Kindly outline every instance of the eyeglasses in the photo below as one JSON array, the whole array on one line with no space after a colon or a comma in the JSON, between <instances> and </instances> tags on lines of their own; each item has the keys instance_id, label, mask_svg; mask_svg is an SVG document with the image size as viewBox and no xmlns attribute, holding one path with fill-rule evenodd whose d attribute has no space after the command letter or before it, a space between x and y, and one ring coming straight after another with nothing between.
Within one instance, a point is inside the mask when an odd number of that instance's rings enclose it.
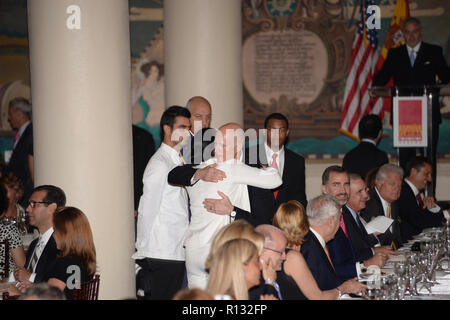
<instances>
[{"instance_id":1,"label":"eyeglasses","mask_svg":"<svg viewBox=\"0 0 450 320\"><path fill-rule=\"evenodd\" d=\"M282 255L286 252L280 251L266 247L262 247L265 249L278 253L281 255Z\"/></svg>"},{"instance_id":2,"label":"eyeglasses","mask_svg":"<svg viewBox=\"0 0 450 320\"><path fill-rule=\"evenodd\" d=\"M28 202L28 206L32 207L30 208L35 208L36 206L36 204L47 204L47 205L51 203L52 202L45 201L41 201L29 200Z\"/></svg>"}]
</instances>

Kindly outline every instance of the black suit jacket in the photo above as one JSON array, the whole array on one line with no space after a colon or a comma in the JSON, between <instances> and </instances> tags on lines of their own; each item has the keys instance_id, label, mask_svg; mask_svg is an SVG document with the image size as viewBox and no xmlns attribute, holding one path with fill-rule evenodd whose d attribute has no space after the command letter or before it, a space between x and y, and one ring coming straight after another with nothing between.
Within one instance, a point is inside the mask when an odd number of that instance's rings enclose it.
<instances>
[{"instance_id":1,"label":"black suit jacket","mask_svg":"<svg viewBox=\"0 0 450 320\"><path fill-rule=\"evenodd\" d=\"M152 135L147 131L135 125L132 125L133 153L133 162L134 184L134 207L136 211L138 208L140 196L142 195L143 191L143 181L142 183L143 174L150 158L155 152L155 143Z\"/></svg>"},{"instance_id":2,"label":"black suit jacket","mask_svg":"<svg viewBox=\"0 0 450 320\"><path fill-rule=\"evenodd\" d=\"M277 198L275 199L275 212L281 204L290 200L298 200L306 209L307 203L305 188L305 161L302 156L284 147L285 155L282 178L283 184L274 190L278 190ZM255 147L246 149L245 155L245 163L249 165L261 167L261 164L268 165L268 162L266 157L264 144L260 144ZM257 155L256 164L253 160L251 155Z\"/></svg>"},{"instance_id":3,"label":"black suit jacket","mask_svg":"<svg viewBox=\"0 0 450 320\"><path fill-rule=\"evenodd\" d=\"M357 214L358 222L354 219L350 211L346 206L342 206L342 214L348 235L353 247L355 255L357 261L363 261L368 259L373 256L372 247L379 242L374 236L370 237Z\"/></svg>"},{"instance_id":4,"label":"black suit jacket","mask_svg":"<svg viewBox=\"0 0 450 320\"><path fill-rule=\"evenodd\" d=\"M381 245L391 245L393 240L398 248L402 243L400 229L400 220L398 210L398 204L394 201L391 205L391 219L394 219L392 226L393 232L388 228L385 233L379 235L378 238ZM361 211L361 216L366 222L370 222L372 217L376 217L384 214L382 203L374 187L369 190L370 200L366 204L366 208Z\"/></svg>"},{"instance_id":5,"label":"black suit jacket","mask_svg":"<svg viewBox=\"0 0 450 320\"><path fill-rule=\"evenodd\" d=\"M37 264L35 271L36 275L33 283L38 283L44 281L46 278L47 273L51 270L55 263L57 256L59 252L57 248L56 243L52 235L49 239L43 251L42 252ZM28 250L25 265L28 269L31 258L34 252L34 249L39 239L34 239L31 243Z\"/></svg>"},{"instance_id":6,"label":"black suit jacket","mask_svg":"<svg viewBox=\"0 0 450 320\"><path fill-rule=\"evenodd\" d=\"M379 149L373 144L369 142L363 141L357 146L351 150L345 155L343 160L342 167L349 172L358 174L364 179L366 175L372 168L379 167L387 163L388 163L388 159L387 154L383 151Z\"/></svg>"},{"instance_id":7,"label":"black suit jacket","mask_svg":"<svg viewBox=\"0 0 450 320\"><path fill-rule=\"evenodd\" d=\"M303 243L300 250L320 289L323 290L329 290L337 287L343 282L336 273L329 261L327 256L324 250L319 241L313 233L310 230L306 235Z\"/></svg>"},{"instance_id":8,"label":"black suit jacket","mask_svg":"<svg viewBox=\"0 0 450 320\"><path fill-rule=\"evenodd\" d=\"M236 215L235 219L245 219L254 226L257 226L261 224L272 224L273 217L275 210L275 202L271 190L259 188L251 186L247 186L248 190L251 211L249 212L240 208L236 208ZM191 163L186 165L176 167L169 172L168 177L168 183L175 185L190 186L192 177L193 177L196 171Z\"/></svg>"},{"instance_id":9,"label":"black suit jacket","mask_svg":"<svg viewBox=\"0 0 450 320\"><path fill-rule=\"evenodd\" d=\"M426 209L422 210L420 209L413 191L409 185L403 180L401 193L399 199L396 201L398 205L400 218L402 222L400 226L402 239L405 242L411 239L415 235L419 234L423 229L433 227L440 227L446 220L441 210L439 213L433 213Z\"/></svg>"},{"instance_id":10,"label":"black suit jacket","mask_svg":"<svg viewBox=\"0 0 450 320\"><path fill-rule=\"evenodd\" d=\"M33 130L32 123L30 123L25 130L17 143L17 144L13 151L11 158L8 165L4 170L4 174L11 172L21 180L23 184L24 188L24 194L19 202L23 207L27 207L27 202L33 190L34 186L29 168L28 156L33 154Z\"/></svg>"},{"instance_id":11,"label":"black suit jacket","mask_svg":"<svg viewBox=\"0 0 450 320\"><path fill-rule=\"evenodd\" d=\"M384 63L381 70L375 75L373 82L373 86L384 86L392 76L395 86L415 86L432 85L436 84L436 75L444 83L450 82L450 69L447 65L443 56L443 52L442 47L422 42L413 67L411 66L406 44L389 50L386 61ZM441 118L438 99L438 92L436 92L433 102L433 113L435 116L433 120L433 125L437 125L441 122ZM398 91L400 95L410 95L411 93L419 95L423 95L423 90L417 90L406 89Z\"/></svg>"}]
</instances>

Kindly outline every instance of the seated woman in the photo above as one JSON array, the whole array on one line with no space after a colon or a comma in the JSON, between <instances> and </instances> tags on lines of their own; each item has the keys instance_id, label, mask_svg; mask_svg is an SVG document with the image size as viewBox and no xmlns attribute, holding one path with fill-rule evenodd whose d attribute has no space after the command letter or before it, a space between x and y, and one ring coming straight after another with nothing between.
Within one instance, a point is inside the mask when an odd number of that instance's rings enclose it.
<instances>
[{"instance_id":1,"label":"seated woman","mask_svg":"<svg viewBox=\"0 0 450 320\"><path fill-rule=\"evenodd\" d=\"M0 219L4 224L15 224L19 230L22 235L26 234L31 228L28 223L28 218L25 209L17 202L22 198L24 191L23 184L19 178L12 173L9 173L0 179L0 184L6 188L9 203L8 207L1 216Z\"/></svg>"},{"instance_id":2,"label":"seated woman","mask_svg":"<svg viewBox=\"0 0 450 320\"><path fill-rule=\"evenodd\" d=\"M209 278L206 290L217 299L223 298L224 295L229 299L244 300L248 300L248 290L253 287L259 284L260 274L260 269L259 256L261 252L257 248L251 241L244 239L235 239L226 242L218 249L211 262L211 267L209 271Z\"/></svg>"},{"instance_id":3,"label":"seated woman","mask_svg":"<svg viewBox=\"0 0 450 320\"><path fill-rule=\"evenodd\" d=\"M365 286L353 279L347 281L343 283L335 289L323 291L319 288L309 268L300 251L301 244L303 243L303 237L308 233L309 225L304 207L298 201L292 200L285 203L281 204L274 217L273 224L284 232L288 241L286 249L286 260L283 262L281 270L277 272L277 279L283 299L288 300L292 299L329 300L337 299L341 294L350 293L359 293Z\"/></svg>"},{"instance_id":4,"label":"seated woman","mask_svg":"<svg viewBox=\"0 0 450 320\"><path fill-rule=\"evenodd\" d=\"M96 271L96 252L94 244L92 232L86 215L80 210L74 207L63 207L56 211L53 219L54 225L54 237L61 254L56 260L54 267L48 273L47 278L49 284L58 288L65 293L68 300L71 300L73 295L73 289L77 286L92 279Z\"/></svg>"},{"instance_id":5,"label":"seated woman","mask_svg":"<svg viewBox=\"0 0 450 320\"><path fill-rule=\"evenodd\" d=\"M96 271L96 252L91 229L87 218L83 212L74 207L60 207L55 213L53 218L54 238L60 253L53 266L48 272L44 280L50 285L58 288L65 293L67 299L71 300L73 296L73 289L79 288L80 284L88 281L92 279ZM10 295L20 295L21 291L16 286L9 286L8 291ZM22 290L28 289L25 286Z\"/></svg>"},{"instance_id":6,"label":"seated woman","mask_svg":"<svg viewBox=\"0 0 450 320\"><path fill-rule=\"evenodd\" d=\"M223 244L231 240L238 239L245 239L250 241L257 247L258 252L262 252L264 245L264 237L261 233L257 232L253 226L245 220L241 219L242 220L237 220L223 227L215 236L212 242L205 264L205 269L210 271L213 259ZM273 284L267 284L266 282L268 278L276 280L276 272L273 266L274 265L263 263L258 286L253 287L249 292L249 296L250 300L261 300L276 299L277 295Z\"/></svg>"},{"instance_id":7,"label":"seated woman","mask_svg":"<svg viewBox=\"0 0 450 320\"><path fill-rule=\"evenodd\" d=\"M21 236L16 224L8 223L3 220L0 224L0 241L4 241L7 240L9 245L9 272L13 271L17 267L23 267L26 259ZM3 185L0 184L0 209L1 217L5 217L4 216L8 208L9 202L6 189ZM8 277L4 277L1 281L4 282L8 281ZM4 253L0 252L0 256L4 258ZM3 245L0 250L4 250Z\"/></svg>"}]
</instances>

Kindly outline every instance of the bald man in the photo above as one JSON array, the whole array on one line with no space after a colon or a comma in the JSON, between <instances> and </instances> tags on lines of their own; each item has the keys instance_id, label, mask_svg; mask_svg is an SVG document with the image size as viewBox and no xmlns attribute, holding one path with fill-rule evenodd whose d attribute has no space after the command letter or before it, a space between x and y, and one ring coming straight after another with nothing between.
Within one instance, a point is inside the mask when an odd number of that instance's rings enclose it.
<instances>
[{"instance_id":1,"label":"bald man","mask_svg":"<svg viewBox=\"0 0 450 320\"><path fill-rule=\"evenodd\" d=\"M229 195L223 193L219 193L220 198L207 198L204 202L205 209L209 212L221 215L228 215L236 219L244 219L255 226L262 224L271 224L273 216L275 212L275 201L271 190L262 188L257 186L247 185L248 197L250 204L250 208L242 208L235 205L230 199ZM215 147L215 156L218 162L233 159L237 161L242 161L242 151L244 140L244 133L242 128L239 124L233 123L228 123L220 128L216 136ZM194 170L193 165L188 165L176 167L168 174L168 183L175 185L191 186L200 180L208 182L219 182L227 177L226 173L216 168L217 164L213 164L206 167Z\"/></svg>"},{"instance_id":2,"label":"bald man","mask_svg":"<svg viewBox=\"0 0 450 320\"><path fill-rule=\"evenodd\" d=\"M181 151L184 161L189 164L194 162L192 156L193 152L191 150L193 149L194 139L193 139L195 134L202 129L210 127L212 110L209 102L206 98L199 96L194 96L187 101L186 108L190 111L191 115L190 120L191 125L190 134L190 139L182 149Z\"/></svg>"},{"instance_id":3,"label":"bald man","mask_svg":"<svg viewBox=\"0 0 450 320\"><path fill-rule=\"evenodd\" d=\"M214 158L205 157L197 167L200 174L202 169L213 163L217 164L216 170L221 170L226 174L226 178L218 182L210 182L199 179L198 174L194 175L193 184L186 187L190 200L191 219L184 243L186 255L186 265L189 288L206 288L208 278L208 274L205 269L205 262L214 237L220 229L234 220L236 212L234 206L250 212L250 201L247 188L251 186L270 190L280 185L282 181L278 171L274 168L257 168L251 167L240 161L241 153L244 142L244 135L240 124L230 123L219 128L216 134ZM226 197L230 203L230 210L221 215L208 213L215 210L214 200Z\"/></svg>"}]
</instances>

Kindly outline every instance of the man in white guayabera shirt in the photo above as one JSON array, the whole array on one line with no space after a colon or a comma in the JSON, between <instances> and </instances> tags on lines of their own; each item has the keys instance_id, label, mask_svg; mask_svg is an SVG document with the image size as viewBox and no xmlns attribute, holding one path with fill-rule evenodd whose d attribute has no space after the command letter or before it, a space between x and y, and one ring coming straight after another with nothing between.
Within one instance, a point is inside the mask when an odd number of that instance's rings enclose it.
<instances>
[{"instance_id":1,"label":"man in white guayabera shirt","mask_svg":"<svg viewBox=\"0 0 450 320\"><path fill-rule=\"evenodd\" d=\"M200 164L197 169L206 168L212 164L217 163L215 168L224 172L227 178L217 182L198 180L194 174L192 186L187 187L190 199L191 213L192 215L185 242L186 254L186 265L189 288L206 288L208 275L205 269L205 261L208 255L213 238L220 229L234 220L235 214L234 210L229 214L220 215L208 212L214 204L207 204L204 199L211 198L221 198L225 194L233 205L250 212L250 205L249 194L247 190L248 185L261 188L270 189L278 187L282 181L277 169L271 168L260 169L248 166L241 161L244 142L244 133L240 125L233 123L228 123L219 128L216 134L214 147L215 157Z\"/></svg>"},{"instance_id":2,"label":"man in white guayabera shirt","mask_svg":"<svg viewBox=\"0 0 450 320\"><path fill-rule=\"evenodd\" d=\"M169 185L167 181L167 175L174 167L183 164L183 159L179 150L184 143L189 134L190 122L190 112L185 108L177 106L172 106L163 113L160 123L163 139L160 147L149 161L143 175L143 193L140 199L138 211L136 253L132 256L140 268L137 275L137 287L144 291L146 299L171 299L177 291L181 289L185 270L185 254L183 246L184 237L188 226L188 200L186 191L183 187Z\"/></svg>"}]
</instances>

